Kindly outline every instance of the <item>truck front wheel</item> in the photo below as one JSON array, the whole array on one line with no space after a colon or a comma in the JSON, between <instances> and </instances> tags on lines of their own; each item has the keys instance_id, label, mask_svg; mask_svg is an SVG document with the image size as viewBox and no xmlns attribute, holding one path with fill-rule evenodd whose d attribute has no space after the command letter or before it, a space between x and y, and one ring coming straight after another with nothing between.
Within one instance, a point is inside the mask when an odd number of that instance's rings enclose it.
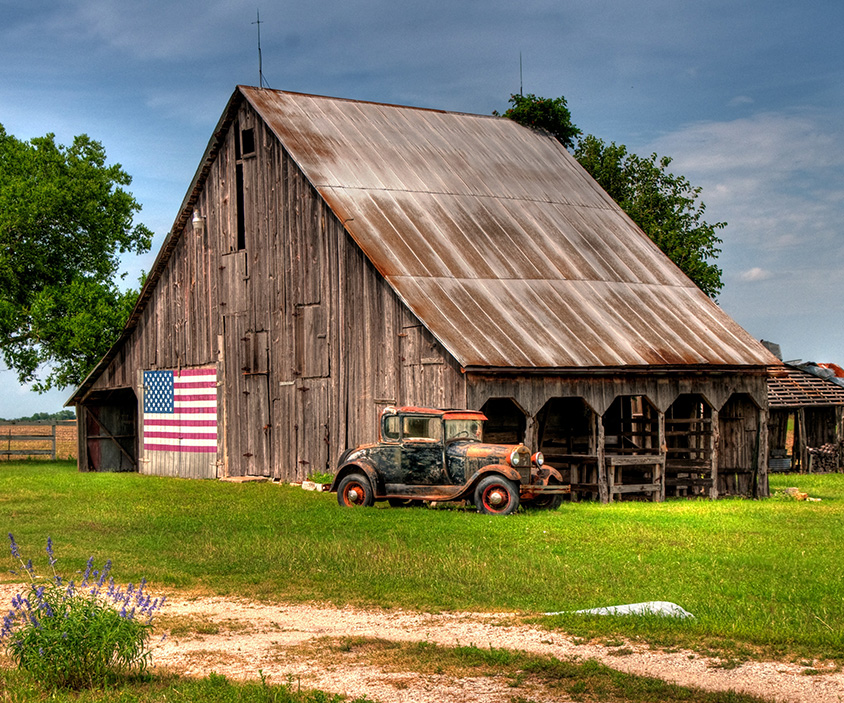
<instances>
[{"instance_id":1,"label":"truck front wheel","mask_svg":"<svg viewBox=\"0 0 844 703\"><path fill-rule=\"evenodd\" d=\"M479 512L494 515L507 515L516 511L519 506L519 492L518 487L514 482L499 475L492 475L484 478L477 485L474 495L474 502Z\"/></svg>"},{"instance_id":2,"label":"truck front wheel","mask_svg":"<svg viewBox=\"0 0 844 703\"><path fill-rule=\"evenodd\" d=\"M337 492L338 504L342 507L371 507L374 503L374 495L372 487L367 477L362 474L354 473L346 476L340 481Z\"/></svg>"}]
</instances>

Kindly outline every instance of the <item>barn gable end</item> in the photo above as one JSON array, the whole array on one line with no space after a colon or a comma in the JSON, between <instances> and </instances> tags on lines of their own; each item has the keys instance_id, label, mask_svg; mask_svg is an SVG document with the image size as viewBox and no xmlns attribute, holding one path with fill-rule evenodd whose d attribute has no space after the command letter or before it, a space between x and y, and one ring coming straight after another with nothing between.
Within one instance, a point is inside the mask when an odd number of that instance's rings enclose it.
<instances>
[{"instance_id":1,"label":"barn gable end","mask_svg":"<svg viewBox=\"0 0 844 703\"><path fill-rule=\"evenodd\" d=\"M767 492L764 471L765 367L773 358L678 272L574 162L542 136L496 119L305 96L239 87L228 105L122 337L72 397L80 417L80 470L126 469L189 477L266 476L288 481L331 469L343 448L376 437L378 410L393 403L492 409L500 431L544 447L583 490L605 499L636 492L655 497L679 493ZM171 416L151 404L151 372L163 372L171 392L204 414L198 422L186 411L177 430L160 431ZM755 432L755 451L718 446L719 411L736 407ZM678 428L695 426L707 447L671 446ZM204 375L214 370L214 388L191 389L190 374ZM120 468L109 459L119 443ZM152 449L159 435L170 449ZM580 424L565 419L580 412Z\"/></svg>"}]
</instances>

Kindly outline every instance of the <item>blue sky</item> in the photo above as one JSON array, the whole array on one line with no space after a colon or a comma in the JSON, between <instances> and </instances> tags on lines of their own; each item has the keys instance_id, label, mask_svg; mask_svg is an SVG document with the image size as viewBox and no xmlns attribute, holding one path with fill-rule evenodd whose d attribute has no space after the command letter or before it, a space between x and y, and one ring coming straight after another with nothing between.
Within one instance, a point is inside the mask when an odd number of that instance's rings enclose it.
<instances>
[{"instance_id":1,"label":"blue sky","mask_svg":"<svg viewBox=\"0 0 844 703\"><path fill-rule=\"evenodd\" d=\"M125 261L128 283L147 269L171 224L216 123L236 84L258 84L255 12L260 7L264 76L271 88L486 114L506 108L508 95L519 90L519 56L521 51L525 92L567 99L575 122L584 132L626 145L635 153L673 156L672 170L701 187L709 221L727 221L720 259L725 286L719 304L753 335L780 343L785 358L844 363L844 42L844 4L831 0L798 3L773 0L679 2L675 0L449 1L344 0L270 2L138 0L132 4L103 0L0 0L0 121L10 134L26 139L53 131L62 144L85 132L104 144L111 162L119 162L135 178L131 189L144 208L139 219L157 234L151 254ZM38 395L19 385L12 371L0 370L0 418L59 409L73 389Z\"/></svg>"}]
</instances>

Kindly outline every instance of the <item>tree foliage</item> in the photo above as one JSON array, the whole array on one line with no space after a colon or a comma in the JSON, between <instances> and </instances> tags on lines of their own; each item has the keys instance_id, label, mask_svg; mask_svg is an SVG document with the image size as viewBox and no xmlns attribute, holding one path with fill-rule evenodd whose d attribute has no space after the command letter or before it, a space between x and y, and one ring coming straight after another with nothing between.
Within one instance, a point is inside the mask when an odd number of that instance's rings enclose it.
<instances>
[{"instance_id":1,"label":"tree foliage","mask_svg":"<svg viewBox=\"0 0 844 703\"><path fill-rule=\"evenodd\" d=\"M504 112L503 116L513 120L522 125L536 129L541 129L551 134L567 148L572 148L574 144L574 139L582 133L572 122L565 98L561 97L554 99L538 97L533 94L524 95L518 94L512 94L509 101L512 106Z\"/></svg>"},{"instance_id":2,"label":"tree foliage","mask_svg":"<svg viewBox=\"0 0 844 703\"><path fill-rule=\"evenodd\" d=\"M673 159L654 153L645 158L629 153L625 145L609 144L592 135L583 136L574 144L573 137L583 134L571 121L571 116L563 98L552 100L529 96L510 96L514 107L503 114L526 126L539 127L551 133L565 146L572 149L575 157L600 185L631 218L684 273L708 296L715 298L722 288L721 269L713 262L720 253L718 231L726 226L725 222L709 223L704 220L705 204L699 200L701 188L692 186L687 179L667 171Z\"/></svg>"},{"instance_id":3,"label":"tree foliage","mask_svg":"<svg viewBox=\"0 0 844 703\"><path fill-rule=\"evenodd\" d=\"M58 145L53 134L26 141L17 140L0 125L0 351L7 366L17 372L20 382L33 382L37 391L78 384L103 355L122 328L138 293L118 289L119 254L126 252L143 253L149 249L153 235L144 225L132 223L141 206L124 188L132 181L119 164L106 165L106 153L101 144L85 135L75 137L71 146Z\"/></svg>"}]
</instances>

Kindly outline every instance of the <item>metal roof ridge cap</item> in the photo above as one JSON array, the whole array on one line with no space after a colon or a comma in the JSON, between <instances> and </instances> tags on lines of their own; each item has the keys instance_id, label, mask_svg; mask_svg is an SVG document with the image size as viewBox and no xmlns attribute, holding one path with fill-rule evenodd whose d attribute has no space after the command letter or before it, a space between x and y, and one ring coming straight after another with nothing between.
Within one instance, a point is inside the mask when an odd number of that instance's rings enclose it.
<instances>
[{"instance_id":1,"label":"metal roof ridge cap","mask_svg":"<svg viewBox=\"0 0 844 703\"><path fill-rule=\"evenodd\" d=\"M320 94L315 94L296 91L290 91L238 84L236 88L249 100L247 92L268 92L299 97L375 106L407 110L421 111L449 115L481 118L494 120L507 119L502 116L492 115L462 111L456 111L412 105L385 102L373 100L365 100Z\"/></svg>"}]
</instances>

